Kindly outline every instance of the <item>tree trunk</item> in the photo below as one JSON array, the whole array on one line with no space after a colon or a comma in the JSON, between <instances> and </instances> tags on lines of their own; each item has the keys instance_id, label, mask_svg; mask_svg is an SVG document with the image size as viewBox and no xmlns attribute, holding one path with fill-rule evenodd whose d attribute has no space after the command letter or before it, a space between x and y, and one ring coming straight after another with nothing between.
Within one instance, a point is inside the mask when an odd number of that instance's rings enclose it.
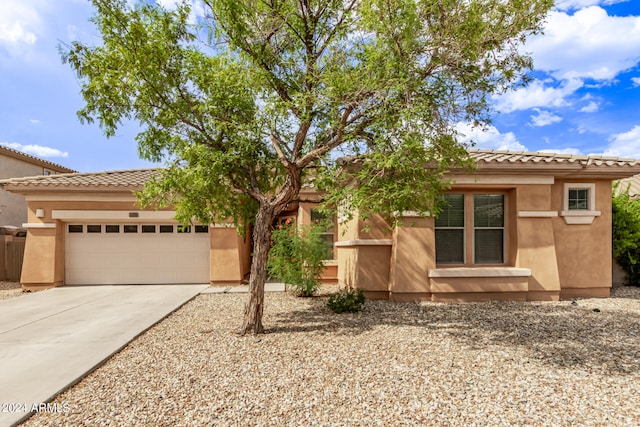
<instances>
[{"instance_id":1,"label":"tree trunk","mask_svg":"<svg viewBox=\"0 0 640 427\"><path fill-rule=\"evenodd\" d=\"M242 336L248 333L259 334L264 332L262 321L264 302L264 289L267 276L267 264L272 232L272 223L276 216L270 206L265 206L261 205L256 216L252 237L253 241L253 253L251 265L249 287L249 299L245 306L243 325L239 331Z\"/></svg>"},{"instance_id":2,"label":"tree trunk","mask_svg":"<svg viewBox=\"0 0 640 427\"><path fill-rule=\"evenodd\" d=\"M249 284L249 298L245 306L243 323L239 332L241 335L252 334L260 334L264 332L262 322L264 303L264 289L267 276L267 265L271 242L273 221L299 193L301 188L301 169L291 168L285 182L278 193L272 198L259 201L259 207L255 219L252 237L253 247Z\"/></svg>"}]
</instances>

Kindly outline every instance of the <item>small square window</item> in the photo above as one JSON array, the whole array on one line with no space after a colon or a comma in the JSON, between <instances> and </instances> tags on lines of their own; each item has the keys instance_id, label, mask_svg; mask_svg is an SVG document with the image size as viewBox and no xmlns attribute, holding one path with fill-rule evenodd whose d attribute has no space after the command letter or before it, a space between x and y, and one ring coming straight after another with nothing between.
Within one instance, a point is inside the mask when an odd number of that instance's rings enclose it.
<instances>
[{"instance_id":1,"label":"small square window","mask_svg":"<svg viewBox=\"0 0 640 427\"><path fill-rule=\"evenodd\" d=\"M159 232L162 233L173 233L174 229L174 226L172 225L160 225L159 228Z\"/></svg>"},{"instance_id":2,"label":"small square window","mask_svg":"<svg viewBox=\"0 0 640 427\"><path fill-rule=\"evenodd\" d=\"M156 226L154 225L142 225L142 233L155 233L156 231Z\"/></svg>"},{"instance_id":3,"label":"small square window","mask_svg":"<svg viewBox=\"0 0 640 427\"><path fill-rule=\"evenodd\" d=\"M589 210L589 188L570 188L568 191L568 210Z\"/></svg>"},{"instance_id":4,"label":"small square window","mask_svg":"<svg viewBox=\"0 0 640 427\"><path fill-rule=\"evenodd\" d=\"M179 225L177 231L179 233L191 233L191 226L189 225Z\"/></svg>"},{"instance_id":5,"label":"small square window","mask_svg":"<svg viewBox=\"0 0 640 427\"><path fill-rule=\"evenodd\" d=\"M108 233L119 233L120 231L120 226L118 225L105 225L105 232Z\"/></svg>"},{"instance_id":6,"label":"small square window","mask_svg":"<svg viewBox=\"0 0 640 427\"><path fill-rule=\"evenodd\" d=\"M100 233L102 232L102 228L101 225L87 225L87 233Z\"/></svg>"},{"instance_id":7,"label":"small square window","mask_svg":"<svg viewBox=\"0 0 640 427\"><path fill-rule=\"evenodd\" d=\"M72 224L68 225L68 232L71 233L82 233L83 231L83 225L79 224Z\"/></svg>"},{"instance_id":8,"label":"small square window","mask_svg":"<svg viewBox=\"0 0 640 427\"><path fill-rule=\"evenodd\" d=\"M138 231L138 225L134 225L129 224L125 225L124 224L123 229L124 233L137 233Z\"/></svg>"},{"instance_id":9,"label":"small square window","mask_svg":"<svg viewBox=\"0 0 640 427\"><path fill-rule=\"evenodd\" d=\"M208 226L206 225L195 225L194 230L195 233L208 233Z\"/></svg>"},{"instance_id":10,"label":"small square window","mask_svg":"<svg viewBox=\"0 0 640 427\"><path fill-rule=\"evenodd\" d=\"M601 211L597 210L598 205L596 199L596 184L592 183L564 183L563 188L563 210L559 213L566 224L592 224L596 217L601 216Z\"/></svg>"}]
</instances>

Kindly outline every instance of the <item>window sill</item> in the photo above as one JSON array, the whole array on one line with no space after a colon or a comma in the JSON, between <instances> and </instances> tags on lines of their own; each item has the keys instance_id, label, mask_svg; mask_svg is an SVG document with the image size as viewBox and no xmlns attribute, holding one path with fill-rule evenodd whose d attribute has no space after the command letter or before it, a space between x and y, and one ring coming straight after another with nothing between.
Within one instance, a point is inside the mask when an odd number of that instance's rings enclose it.
<instances>
[{"instance_id":1,"label":"window sill","mask_svg":"<svg viewBox=\"0 0 640 427\"><path fill-rule=\"evenodd\" d=\"M331 260L323 260L322 262L323 266L337 266L338 264L338 260L334 259L329 259Z\"/></svg>"},{"instance_id":2,"label":"window sill","mask_svg":"<svg viewBox=\"0 0 640 427\"><path fill-rule=\"evenodd\" d=\"M531 276L531 270L528 268L504 267L457 267L455 268L441 268L431 269L428 274L430 278L445 277L527 277Z\"/></svg>"},{"instance_id":3,"label":"window sill","mask_svg":"<svg viewBox=\"0 0 640 427\"><path fill-rule=\"evenodd\" d=\"M601 211L561 211L560 215L564 220L566 224L592 224L595 218L596 217L601 215Z\"/></svg>"}]
</instances>

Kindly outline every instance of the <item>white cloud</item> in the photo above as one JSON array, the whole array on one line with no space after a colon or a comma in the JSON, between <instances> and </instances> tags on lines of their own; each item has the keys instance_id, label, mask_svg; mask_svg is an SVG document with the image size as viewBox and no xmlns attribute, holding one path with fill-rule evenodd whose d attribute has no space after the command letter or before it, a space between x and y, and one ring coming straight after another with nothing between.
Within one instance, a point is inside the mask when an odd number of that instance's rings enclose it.
<instances>
[{"instance_id":1,"label":"white cloud","mask_svg":"<svg viewBox=\"0 0 640 427\"><path fill-rule=\"evenodd\" d=\"M627 157L631 158L640 159L640 125L636 125L630 130L626 132L612 135L609 139L610 143L607 149L604 153L605 156Z\"/></svg>"},{"instance_id":2,"label":"white cloud","mask_svg":"<svg viewBox=\"0 0 640 427\"><path fill-rule=\"evenodd\" d=\"M35 31L40 24L40 17L35 8L23 2L3 1L0 4L0 44L5 45L9 50L13 50L22 45L32 45L36 42L38 38Z\"/></svg>"},{"instance_id":3,"label":"white cloud","mask_svg":"<svg viewBox=\"0 0 640 427\"><path fill-rule=\"evenodd\" d=\"M519 110L525 110L536 107L555 108L569 106L570 102L565 99L583 86L583 82L578 79L569 79L557 87L546 86L547 81L535 80L526 87L518 89L496 97L494 97L496 109L501 112L508 113Z\"/></svg>"},{"instance_id":4,"label":"white cloud","mask_svg":"<svg viewBox=\"0 0 640 427\"><path fill-rule=\"evenodd\" d=\"M30 119L29 122L34 125L38 125L40 122L39 120L35 119Z\"/></svg>"},{"instance_id":5,"label":"white cloud","mask_svg":"<svg viewBox=\"0 0 640 427\"><path fill-rule=\"evenodd\" d=\"M580 10L572 15L557 10L550 12L543 34L532 38L526 45L526 51L531 52L534 60L534 65L536 69L548 72L558 80L591 78L597 80L610 80L620 73L633 67L640 61L640 16L609 16L605 10L597 6L591 6ZM571 1L575 6L577 3L592 4L596 3L585 1L581 2Z\"/></svg>"},{"instance_id":6,"label":"white cloud","mask_svg":"<svg viewBox=\"0 0 640 427\"><path fill-rule=\"evenodd\" d=\"M599 105L598 103L594 101L590 101L588 105L585 106L580 109L580 112L589 113L597 112L599 109Z\"/></svg>"},{"instance_id":7,"label":"white cloud","mask_svg":"<svg viewBox=\"0 0 640 427\"><path fill-rule=\"evenodd\" d=\"M519 142L513 132L502 134L498 129L493 126L488 126L484 128L475 127L468 123L460 122L453 126L461 141L469 143L474 142L476 148L517 151L527 151L526 147Z\"/></svg>"},{"instance_id":8,"label":"white cloud","mask_svg":"<svg viewBox=\"0 0 640 427\"><path fill-rule=\"evenodd\" d=\"M24 145L18 143L0 142L0 144L16 150L20 151L40 157L46 158L53 157L68 157L68 153L54 148L41 146L32 144Z\"/></svg>"},{"instance_id":9,"label":"white cloud","mask_svg":"<svg viewBox=\"0 0 640 427\"><path fill-rule=\"evenodd\" d=\"M537 115L531 115L532 122L531 120L530 126L541 127L549 125L560 122L563 120L561 117L554 114L548 111L541 110L538 108L533 109L537 112Z\"/></svg>"},{"instance_id":10,"label":"white cloud","mask_svg":"<svg viewBox=\"0 0 640 427\"><path fill-rule=\"evenodd\" d=\"M631 78L632 81L633 82L633 86L636 87L640 86L640 77L635 77Z\"/></svg>"}]
</instances>

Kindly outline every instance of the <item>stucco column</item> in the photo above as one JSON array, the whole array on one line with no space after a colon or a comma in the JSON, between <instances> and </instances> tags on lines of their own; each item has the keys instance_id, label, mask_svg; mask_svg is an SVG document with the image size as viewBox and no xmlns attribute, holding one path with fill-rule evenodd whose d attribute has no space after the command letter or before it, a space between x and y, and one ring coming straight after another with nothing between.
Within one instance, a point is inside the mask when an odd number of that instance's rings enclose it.
<instances>
[{"instance_id":1,"label":"stucco column","mask_svg":"<svg viewBox=\"0 0 640 427\"><path fill-rule=\"evenodd\" d=\"M551 217L519 217L517 226L518 248L515 266L528 268L532 271L529 280L527 300L559 300L560 282L552 219Z\"/></svg>"},{"instance_id":2,"label":"stucco column","mask_svg":"<svg viewBox=\"0 0 640 427\"><path fill-rule=\"evenodd\" d=\"M249 271L250 261L249 238L240 236L236 228L224 225L210 227L210 276L211 284L217 286L233 286L240 285L245 274Z\"/></svg>"},{"instance_id":3,"label":"stucco column","mask_svg":"<svg viewBox=\"0 0 640 427\"><path fill-rule=\"evenodd\" d=\"M393 241L389 238L390 234L389 225L379 216L363 221L356 212L353 219L339 224L338 236L341 240L335 243L338 261L338 283L343 286L355 287L364 291L365 297L372 299L389 299L389 281L391 254Z\"/></svg>"},{"instance_id":4,"label":"stucco column","mask_svg":"<svg viewBox=\"0 0 640 427\"><path fill-rule=\"evenodd\" d=\"M430 282L427 271L436 267L435 258L435 241L434 218L406 217L403 220L403 226L395 228L393 236L393 247L391 255L390 276L390 299L398 301L430 300L431 296Z\"/></svg>"},{"instance_id":5,"label":"stucco column","mask_svg":"<svg viewBox=\"0 0 640 427\"><path fill-rule=\"evenodd\" d=\"M24 289L31 290L36 290L59 286L63 284L64 280L64 225L58 221L55 223L30 224L28 229L21 278L21 282Z\"/></svg>"}]
</instances>

